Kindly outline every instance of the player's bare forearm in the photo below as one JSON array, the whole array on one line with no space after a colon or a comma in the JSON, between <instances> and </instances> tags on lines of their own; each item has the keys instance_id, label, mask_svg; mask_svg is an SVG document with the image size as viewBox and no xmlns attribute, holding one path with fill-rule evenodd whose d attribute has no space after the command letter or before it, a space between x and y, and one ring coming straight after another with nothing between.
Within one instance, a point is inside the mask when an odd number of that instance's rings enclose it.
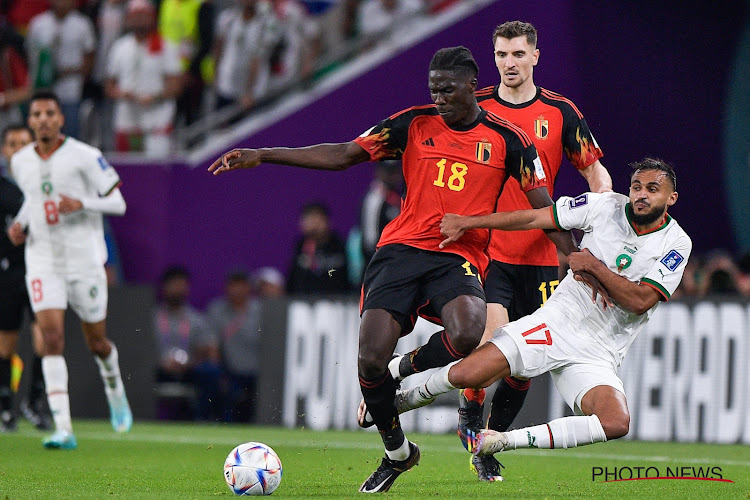
<instances>
[{"instance_id":1,"label":"player's bare forearm","mask_svg":"<svg viewBox=\"0 0 750 500\"><path fill-rule=\"evenodd\" d=\"M439 246L443 248L450 243L459 239L467 230L476 229L492 229L508 231L551 228L555 228L553 217L549 208L541 208L506 212L501 212L478 216L462 216L454 214L446 214L441 221L441 233L447 238Z\"/></svg>"},{"instance_id":2,"label":"player's bare forearm","mask_svg":"<svg viewBox=\"0 0 750 500\"><path fill-rule=\"evenodd\" d=\"M572 272L588 272L596 278L606 290L610 297L622 308L635 314L643 314L659 301L661 297L659 293L651 287L633 282L613 272L603 263L591 254L586 248L567 257Z\"/></svg>"},{"instance_id":3,"label":"player's bare forearm","mask_svg":"<svg viewBox=\"0 0 750 500\"><path fill-rule=\"evenodd\" d=\"M338 171L343 170L353 165L370 160L369 154L360 146L354 142L338 143L320 144L299 148L286 148L280 147L256 149L236 149L224 154L207 169L215 175L226 171L244 168L253 168L263 163L268 163L320 170Z\"/></svg>"},{"instance_id":4,"label":"player's bare forearm","mask_svg":"<svg viewBox=\"0 0 750 500\"><path fill-rule=\"evenodd\" d=\"M589 190L596 193L611 192L612 190L612 180L606 168L598 161L579 171L586 180L589 186Z\"/></svg>"}]
</instances>

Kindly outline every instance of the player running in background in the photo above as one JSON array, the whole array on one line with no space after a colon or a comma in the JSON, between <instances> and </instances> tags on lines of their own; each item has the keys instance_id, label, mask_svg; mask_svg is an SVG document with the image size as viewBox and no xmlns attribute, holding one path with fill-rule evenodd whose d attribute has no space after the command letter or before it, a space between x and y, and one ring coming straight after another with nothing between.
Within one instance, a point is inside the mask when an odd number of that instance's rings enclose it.
<instances>
[{"instance_id":1,"label":"player running in background","mask_svg":"<svg viewBox=\"0 0 750 500\"><path fill-rule=\"evenodd\" d=\"M72 431L68 390L68 369L63 355L64 341L64 314L69 303L80 318L85 339L100 370L110 408L112 425L117 432L128 432L133 422L120 374L117 349L106 337L105 326L107 303L107 287L104 266L107 256L102 227L102 213L121 215L125 212L126 204L118 188L121 179L98 150L60 133L64 120L57 97L53 92L39 91L31 98L28 122L37 140L19 151L11 160L11 168L26 201L7 232L14 245L25 242L26 282L33 309L43 336L45 353L42 364L49 405L57 430L43 442L46 448L74 449L77 443Z\"/></svg>"},{"instance_id":2,"label":"player running in background","mask_svg":"<svg viewBox=\"0 0 750 500\"><path fill-rule=\"evenodd\" d=\"M546 424L505 432L488 429L476 433L465 425L458 428L469 451L481 456L518 448L568 448L619 438L628 434L630 418L623 386L616 372L630 345L661 302L668 300L680 282L693 245L690 238L666 211L677 201L676 178L673 169L661 160L647 158L633 164L629 196L613 193L586 193L574 198L562 197L550 208L500 213L478 217L446 216L441 225L447 248L481 228L524 230L535 228L581 229L584 233L581 245L584 251L569 254L570 270L542 308L530 315L499 328L492 339L463 360L438 370L422 384L398 394L399 410L404 411L429 403L438 395L456 388L485 387L507 376L530 378L549 372L560 394L577 416L559 418ZM579 270L595 275L610 297L602 307L592 299L590 289L572 277Z\"/></svg>"},{"instance_id":3,"label":"player running in background","mask_svg":"<svg viewBox=\"0 0 750 500\"><path fill-rule=\"evenodd\" d=\"M506 178L515 177L533 207L552 205L535 148L522 129L479 108L475 98L477 66L470 52L462 46L438 50L429 66L429 89L434 105L413 107L390 116L348 143L322 144L301 148L239 149L224 154L208 168L216 174L234 169L255 167L264 162L324 170L343 170L356 164L373 160L402 159L406 188L401 213L384 229L375 255L366 270L362 289L358 363L359 382L367 408L382 437L386 455L377 469L360 487L361 492L387 492L398 475L417 464L421 455L417 446L404 437L394 400L397 383L387 367L398 339L412 331L418 313L442 324L446 329L433 335L426 344L410 354L411 367L417 371L440 367L465 356L477 346L484 328L487 310L480 278L489 262L485 250L490 238L487 230L477 231L446 249L441 251L440 221L446 211L479 215L492 213ZM576 249L568 232L552 234L567 253Z\"/></svg>"},{"instance_id":4,"label":"player running in background","mask_svg":"<svg viewBox=\"0 0 750 500\"><path fill-rule=\"evenodd\" d=\"M24 311L28 311L32 319L31 328L33 339L34 357L30 368L31 378L28 398L22 399L21 410L25 417L40 430L51 430L51 422L45 403L45 387L41 367L41 357L43 353L41 333L33 318L25 283L24 247L12 245L6 234L7 226L17 214L23 203L23 194L11 178L12 172L7 171L5 176L0 176L0 222L2 226L0 237L0 432L14 431L16 427L16 418L13 412L13 391L11 387L13 357L17 356L18 334L23 321ZM0 154L7 167L12 155L33 140L31 130L24 125L10 125L3 130Z\"/></svg>"},{"instance_id":5,"label":"player running in background","mask_svg":"<svg viewBox=\"0 0 750 500\"><path fill-rule=\"evenodd\" d=\"M611 191L612 185L610 175L598 159L603 155L578 108L565 97L535 85L533 78L534 67L538 63L540 51L537 47L537 31L530 23L512 21L499 25L493 33L495 62L500 75L500 84L477 91L477 99L481 107L511 122L524 130L535 145L548 180L547 187L551 197L564 154L586 180L592 193ZM509 234L499 231L493 231L490 246L491 262L485 282L487 301L487 322L481 343L488 342L498 327L532 313L543 304L560 281L557 249L540 229ZM532 381L509 377L498 382L491 404L487 427L499 431L506 431L520 411ZM476 431L484 427L483 422L485 391L468 389L459 395L459 423ZM509 179L498 201L496 213L531 208L517 182ZM480 480L490 481L502 480L500 465L493 456L475 457L471 460Z\"/></svg>"}]
</instances>

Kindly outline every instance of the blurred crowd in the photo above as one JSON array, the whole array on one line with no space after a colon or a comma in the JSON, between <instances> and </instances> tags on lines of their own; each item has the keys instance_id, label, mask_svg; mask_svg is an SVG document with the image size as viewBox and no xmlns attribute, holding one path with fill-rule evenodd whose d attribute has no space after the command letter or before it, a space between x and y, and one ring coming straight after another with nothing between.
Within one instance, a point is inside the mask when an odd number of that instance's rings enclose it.
<instances>
[{"instance_id":1,"label":"blurred crowd","mask_svg":"<svg viewBox=\"0 0 750 500\"><path fill-rule=\"evenodd\" d=\"M0 128L23 120L26 102L34 88L52 88L60 97L65 117L65 133L108 151L137 152L166 157L173 148L174 132L186 129L210 114L223 116L228 124L271 102L286 91L334 69L341 62L402 32L410 21L437 13L462 0L0 0Z\"/></svg>"},{"instance_id":2,"label":"blurred crowd","mask_svg":"<svg viewBox=\"0 0 750 500\"><path fill-rule=\"evenodd\" d=\"M710 296L719 296L726 297L730 296L750 298L750 252L737 257L724 250L715 250L704 255L695 254L691 256L684 273L682 281L674 296L676 298L700 298Z\"/></svg>"}]
</instances>

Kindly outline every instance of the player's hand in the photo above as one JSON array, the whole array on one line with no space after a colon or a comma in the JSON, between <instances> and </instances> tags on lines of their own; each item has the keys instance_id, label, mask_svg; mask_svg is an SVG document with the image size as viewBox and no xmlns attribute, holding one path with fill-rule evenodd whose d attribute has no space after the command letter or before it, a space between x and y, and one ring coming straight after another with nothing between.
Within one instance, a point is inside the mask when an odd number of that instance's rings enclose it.
<instances>
[{"instance_id":1,"label":"player's hand","mask_svg":"<svg viewBox=\"0 0 750 500\"><path fill-rule=\"evenodd\" d=\"M572 252L567 257L569 268L575 273L582 271L591 271L592 267L600 263L600 262L597 258L593 256L587 248L583 248L578 252Z\"/></svg>"},{"instance_id":2,"label":"player's hand","mask_svg":"<svg viewBox=\"0 0 750 500\"><path fill-rule=\"evenodd\" d=\"M9 226L7 230L7 234L9 239L14 246L18 246L24 243L26 239L26 236L20 223L16 222Z\"/></svg>"},{"instance_id":3,"label":"player's hand","mask_svg":"<svg viewBox=\"0 0 750 500\"><path fill-rule=\"evenodd\" d=\"M441 249L453 242L458 240L465 232L461 222L464 217L456 214L445 214L440 225L441 234L447 238L438 245Z\"/></svg>"},{"instance_id":4,"label":"player's hand","mask_svg":"<svg viewBox=\"0 0 750 500\"><path fill-rule=\"evenodd\" d=\"M260 151L253 149L234 149L224 154L215 161L207 170L215 175L228 171L246 168L253 168L257 166L261 163L260 158Z\"/></svg>"},{"instance_id":5,"label":"player's hand","mask_svg":"<svg viewBox=\"0 0 750 500\"><path fill-rule=\"evenodd\" d=\"M63 194L60 194L60 201L58 204L58 212L62 214L67 214L75 212L81 210L84 206L80 200L69 197Z\"/></svg>"},{"instance_id":6,"label":"player's hand","mask_svg":"<svg viewBox=\"0 0 750 500\"><path fill-rule=\"evenodd\" d=\"M613 303L607 291L599 281L598 279L591 274L585 271L580 271L573 274L575 279L586 284L592 289L592 300L596 305L597 299L597 295L601 297L603 310L613 306Z\"/></svg>"}]
</instances>

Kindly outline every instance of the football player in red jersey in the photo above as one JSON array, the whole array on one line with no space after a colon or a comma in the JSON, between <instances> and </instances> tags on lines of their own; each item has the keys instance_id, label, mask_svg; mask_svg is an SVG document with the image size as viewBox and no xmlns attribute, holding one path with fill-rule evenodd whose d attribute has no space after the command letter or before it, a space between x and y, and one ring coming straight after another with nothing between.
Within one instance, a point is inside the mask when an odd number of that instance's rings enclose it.
<instances>
[{"instance_id":1,"label":"football player in red jersey","mask_svg":"<svg viewBox=\"0 0 750 500\"><path fill-rule=\"evenodd\" d=\"M461 46L438 50L430 63L429 89L434 105L412 107L392 115L349 142L294 148L235 149L222 155L207 169L215 174L270 163L324 170L342 170L359 163L375 160L401 159L406 187L401 213L385 227L376 252L365 273L360 302L362 316L359 335L358 375L364 401L360 414L361 425L367 411L380 432L387 453L378 469L359 487L362 492L386 492L400 474L419 463L419 448L404 437L394 399L398 379L418 371L444 366L469 354L477 346L485 326L486 308L482 279L489 260L485 250L489 242L489 230L470 231L457 243L441 250L440 223L445 212L474 215L492 214L507 177L516 179L532 207L551 206L544 173L533 143L520 128L480 108L475 97L478 68L469 50ZM446 328L434 334L426 344L405 356L389 371L389 364L398 339L412 330L418 314L441 324ZM549 233L566 254L576 249L569 232Z\"/></svg>"},{"instance_id":2,"label":"football player in red jersey","mask_svg":"<svg viewBox=\"0 0 750 500\"><path fill-rule=\"evenodd\" d=\"M492 35L495 61L500 77L500 84L476 91L480 106L522 128L535 144L547 178L547 188L552 197L556 177L561 167L563 154L586 180L592 193L611 191L612 181L606 169L599 160L603 154L590 131L582 114L572 102L561 95L535 85L532 73L539 60L540 51L537 47L537 31L531 24L519 21L509 21L498 26ZM497 328L532 313L544 303L559 283L558 254L554 245L539 229L515 233L512 238L500 231L493 231L490 247L491 262L485 282L488 311L482 344L490 339ZM507 377L499 382L492 400L488 427L497 431L506 431L522 407L531 381ZM476 431L483 427L483 405L486 392L469 390L461 391L459 409L459 423ZM529 209L530 205L514 180L510 178L498 201L496 212ZM472 466L481 481L502 481L499 464L493 456L473 457Z\"/></svg>"}]
</instances>

